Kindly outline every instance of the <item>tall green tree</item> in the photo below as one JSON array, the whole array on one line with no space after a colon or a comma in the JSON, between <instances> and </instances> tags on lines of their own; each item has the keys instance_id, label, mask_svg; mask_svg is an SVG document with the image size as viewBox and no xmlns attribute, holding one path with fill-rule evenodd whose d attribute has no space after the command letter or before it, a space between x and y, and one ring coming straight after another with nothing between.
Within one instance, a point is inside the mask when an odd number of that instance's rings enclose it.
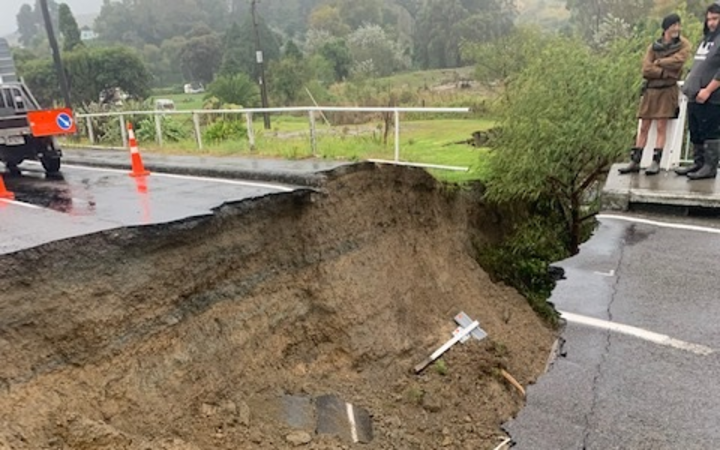
<instances>
[{"instance_id":1,"label":"tall green tree","mask_svg":"<svg viewBox=\"0 0 720 450\"><path fill-rule=\"evenodd\" d=\"M19 35L19 42L25 47L29 47L38 36L39 34L39 26L36 15L35 15L31 6L27 4L23 4L20 9L16 17L17 27Z\"/></svg>"},{"instance_id":2,"label":"tall green tree","mask_svg":"<svg viewBox=\"0 0 720 450\"><path fill-rule=\"evenodd\" d=\"M409 68L410 60L404 54L401 47L389 37L379 25L366 25L355 30L348 38L348 47L354 63L353 69L359 76L386 76L394 72Z\"/></svg>"},{"instance_id":3,"label":"tall green tree","mask_svg":"<svg viewBox=\"0 0 720 450\"><path fill-rule=\"evenodd\" d=\"M145 98L149 93L150 75L140 57L135 51L124 46L93 48L80 47L63 55L72 97L78 102L87 104L98 101L101 94L105 91L118 88L136 98ZM24 78L42 105L50 106L62 98L51 58L33 60L21 66L18 71Z\"/></svg>"},{"instance_id":4,"label":"tall green tree","mask_svg":"<svg viewBox=\"0 0 720 450\"><path fill-rule=\"evenodd\" d=\"M241 50L244 45L243 41L244 37L240 26L235 22L226 32L223 38L223 52L221 65L219 71L219 76L230 76L239 73L246 72L247 65L243 59L244 56Z\"/></svg>"},{"instance_id":5,"label":"tall green tree","mask_svg":"<svg viewBox=\"0 0 720 450\"><path fill-rule=\"evenodd\" d=\"M259 70L256 60L255 37L253 25L251 16L247 16L240 29L241 41L237 47L240 58L244 64L244 72L249 75L252 79L257 79L259 75ZM258 17L258 29L264 61L267 64L274 60L279 59L281 54L280 43L278 37L269 27L262 17Z\"/></svg>"},{"instance_id":6,"label":"tall green tree","mask_svg":"<svg viewBox=\"0 0 720 450\"><path fill-rule=\"evenodd\" d=\"M340 81L344 80L349 76L352 63L352 56L345 40L343 39L337 39L326 43L320 47L317 53L330 63L333 69L335 80Z\"/></svg>"},{"instance_id":7,"label":"tall green tree","mask_svg":"<svg viewBox=\"0 0 720 450\"><path fill-rule=\"evenodd\" d=\"M487 42L504 35L512 30L515 13L513 3L507 0L427 0L420 11L414 38L415 60L423 68L457 67L463 64L461 46L466 42Z\"/></svg>"},{"instance_id":8,"label":"tall green tree","mask_svg":"<svg viewBox=\"0 0 720 450\"><path fill-rule=\"evenodd\" d=\"M220 40L214 33L202 36L194 37L188 40L182 49L180 57L183 70L187 81L197 81L207 84L213 81L222 61L222 50Z\"/></svg>"},{"instance_id":9,"label":"tall green tree","mask_svg":"<svg viewBox=\"0 0 720 450\"><path fill-rule=\"evenodd\" d=\"M520 73L510 89L501 111L500 126L501 132L489 163L488 198L500 202L532 202L549 199L563 217L568 237L568 250L576 254L581 241L583 224L595 214L598 209L586 205L587 194L622 154L636 126L635 115L639 89L638 62L648 44L643 40L619 40L607 51L594 51L581 40L546 36L549 41L542 52L536 55Z\"/></svg>"},{"instance_id":10,"label":"tall green tree","mask_svg":"<svg viewBox=\"0 0 720 450\"><path fill-rule=\"evenodd\" d=\"M644 20L652 10L654 6L654 0L566 0L566 6L571 14L571 22L579 33L589 42L593 41L594 37L600 30L602 26L608 19L612 20L617 19L631 26L641 20Z\"/></svg>"},{"instance_id":11,"label":"tall green tree","mask_svg":"<svg viewBox=\"0 0 720 450\"><path fill-rule=\"evenodd\" d=\"M63 51L70 51L82 44L80 31L76 20L70 8L67 4L63 3L59 5L59 30L62 37Z\"/></svg>"}]
</instances>

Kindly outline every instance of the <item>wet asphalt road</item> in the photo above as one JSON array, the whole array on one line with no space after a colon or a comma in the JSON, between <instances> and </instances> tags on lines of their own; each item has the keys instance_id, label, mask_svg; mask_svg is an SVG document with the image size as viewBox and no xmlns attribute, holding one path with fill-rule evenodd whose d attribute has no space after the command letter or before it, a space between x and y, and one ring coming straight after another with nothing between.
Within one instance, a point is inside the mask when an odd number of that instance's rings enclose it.
<instances>
[{"instance_id":1,"label":"wet asphalt road","mask_svg":"<svg viewBox=\"0 0 720 450\"><path fill-rule=\"evenodd\" d=\"M114 228L161 223L208 214L223 203L294 190L292 186L272 182L228 180L156 173L140 178L129 177L127 170L109 169L64 165L60 177L48 179L39 164L25 162L21 176L3 175L7 188L16 195L15 201L0 201L0 254L10 253L53 241Z\"/></svg>"},{"instance_id":2,"label":"wet asphalt road","mask_svg":"<svg viewBox=\"0 0 720 450\"><path fill-rule=\"evenodd\" d=\"M528 406L505 427L517 445L513 449L541 450L620 449L720 449L720 386L717 382L720 366L720 273L718 266L720 239L719 231L677 229L605 217L593 238L583 246L579 255L560 264L566 271L567 279L559 282L551 298L559 310L663 334L712 351L709 355L660 344L614 331L568 322L564 335L564 356L557 359L550 371L528 390Z\"/></svg>"}]
</instances>

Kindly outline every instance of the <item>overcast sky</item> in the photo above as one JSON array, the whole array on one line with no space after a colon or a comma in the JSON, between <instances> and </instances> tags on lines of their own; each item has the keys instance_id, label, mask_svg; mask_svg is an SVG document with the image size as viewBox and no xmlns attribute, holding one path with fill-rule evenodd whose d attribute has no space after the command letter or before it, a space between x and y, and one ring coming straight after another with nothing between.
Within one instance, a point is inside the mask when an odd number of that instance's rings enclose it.
<instances>
[{"instance_id":1,"label":"overcast sky","mask_svg":"<svg viewBox=\"0 0 720 450\"><path fill-rule=\"evenodd\" d=\"M35 0L1 0L3 13L0 16L0 36L4 36L12 33L17 29L16 22L16 16L23 3L27 3L34 7ZM65 3L69 5L74 15L78 15L99 12L102 5L103 0L64 0L57 3Z\"/></svg>"}]
</instances>

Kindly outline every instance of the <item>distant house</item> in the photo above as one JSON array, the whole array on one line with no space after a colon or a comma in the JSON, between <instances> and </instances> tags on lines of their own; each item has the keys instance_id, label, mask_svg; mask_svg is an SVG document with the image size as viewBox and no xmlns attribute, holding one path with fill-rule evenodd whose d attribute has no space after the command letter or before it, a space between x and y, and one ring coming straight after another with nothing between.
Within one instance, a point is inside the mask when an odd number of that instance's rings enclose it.
<instances>
[{"instance_id":1,"label":"distant house","mask_svg":"<svg viewBox=\"0 0 720 450\"><path fill-rule=\"evenodd\" d=\"M96 39L98 36L90 27L86 26L85 26L81 28L81 40L84 41L88 41Z\"/></svg>"}]
</instances>

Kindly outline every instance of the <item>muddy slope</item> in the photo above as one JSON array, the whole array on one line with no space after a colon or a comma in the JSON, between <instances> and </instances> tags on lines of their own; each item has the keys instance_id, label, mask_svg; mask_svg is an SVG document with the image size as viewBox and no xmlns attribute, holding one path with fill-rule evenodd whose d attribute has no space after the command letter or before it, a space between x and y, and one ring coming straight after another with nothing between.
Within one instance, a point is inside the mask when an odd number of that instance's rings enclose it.
<instances>
[{"instance_id":1,"label":"muddy slope","mask_svg":"<svg viewBox=\"0 0 720 450\"><path fill-rule=\"evenodd\" d=\"M375 439L364 448L494 448L501 433L499 426L522 406L522 397L498 375L503 367L523 384L532 383L544 368L553 336L515 291L493 284L473 259L468 224L483 216L458 195L442 191L424 171L363 165L328 182L321 192L301 191L223 206L212 216L170 225L120 230L51 244L0 259L0 449L269 449L294 447L286 438L295 431L283 421L276 406L281 396L336 394L373 414ZM434 366L418 377L410 369L450 337L452 316L462 310L480 321L490 338L455 347L445 357L446 368ZM352 443L312 433L306 448L352 448ZM485 232L489 240L494 231L489 224Z\"/></svg>"}]
</instances>

